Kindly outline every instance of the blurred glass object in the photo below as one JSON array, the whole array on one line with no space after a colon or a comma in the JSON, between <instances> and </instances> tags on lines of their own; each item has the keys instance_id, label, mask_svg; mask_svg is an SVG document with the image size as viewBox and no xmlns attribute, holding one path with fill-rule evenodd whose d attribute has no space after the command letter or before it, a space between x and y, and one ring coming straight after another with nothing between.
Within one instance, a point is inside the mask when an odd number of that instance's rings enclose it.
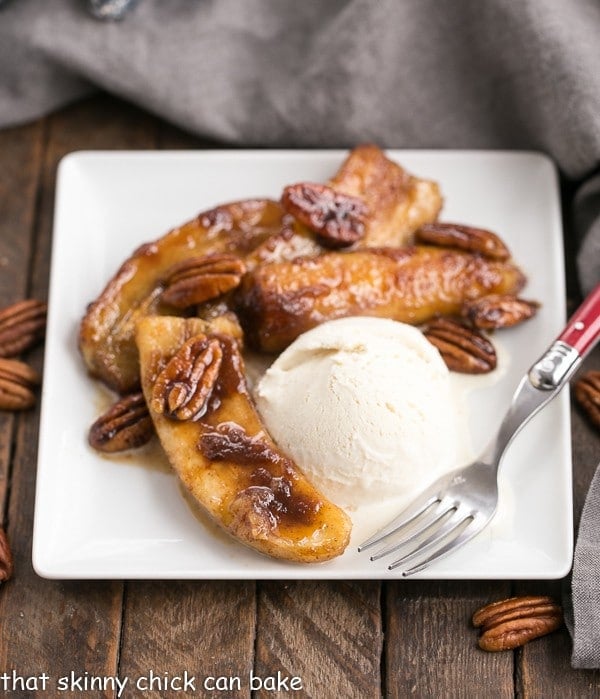
<instances>
[{"instance_id":1,"label":"blurred glass object","mask_svg":"<svg viewBox=\"0 0 600 699\"><path fill-rule=\"evenodd\" d=\"M123 18L127 12L131 10L138 0L87 0L88 9L93 16L99 19L106 20L118 20ZM4 1L0 0L0 4Z\"/></svg>"}]
</instances>

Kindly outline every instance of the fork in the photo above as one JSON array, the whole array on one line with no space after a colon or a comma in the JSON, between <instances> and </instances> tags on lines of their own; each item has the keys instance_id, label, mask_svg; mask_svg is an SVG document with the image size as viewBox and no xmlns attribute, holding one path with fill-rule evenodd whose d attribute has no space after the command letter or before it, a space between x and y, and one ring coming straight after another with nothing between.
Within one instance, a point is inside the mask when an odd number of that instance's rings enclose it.
<instances>
[{"instance_id":1,"label":"fork","mask_svg":"<svg viewBox=\"0 0 600 699\"><path fill-rule=\"evenodd\" d=\"M403 549L403 554L387 567L391 570L403 566L402 576L406 577L426 569L430 564L447 556L476 536L492 519L498 506L498 471L505 453L513 439L529 420L553 399L567 383L584 357L600 338L600 284L598 284L570 319L566 327L546 351L532 366L520 382L498 432L477 460L439 478L394 519L359 546L359 552L391 539L390 543L370 557L374 561Z\"/></svg>"}]
</instances>

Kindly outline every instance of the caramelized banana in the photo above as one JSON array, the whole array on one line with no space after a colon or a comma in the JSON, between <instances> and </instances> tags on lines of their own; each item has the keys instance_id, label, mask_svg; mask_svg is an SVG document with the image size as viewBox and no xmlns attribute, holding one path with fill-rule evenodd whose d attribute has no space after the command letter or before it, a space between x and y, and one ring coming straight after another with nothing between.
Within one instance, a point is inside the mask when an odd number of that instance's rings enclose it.
<instances>
[{"instance_id":1,"label":"caramelized banana","mask_svg":"<svg viewBox=\"0 0 600 699\"><path fill-rule=\"evenodd\" d=\"M263 553L279 558L302 563L325 561L341 554L348 544L351 525L346 513L330 502L311 485L293 462L276 447L263 426L249 396L244 376L244 365L236 341L226 335L208 331L200 320L168 317L146 317L138 322L137 337L141 368L142 386L158 436L172 466L187 489L212 518L241 542Z\"/></svg>"},{"instance_id":2,"label":"caramelized banana","mask_svg":"<svg viewBox=\"0 0 600 699\"><path fill-rule=\"evenodd\" d=\"M249 200L221 206L199 215L193 220L171 231L155 242L143 245L126 260L98 298L89 307L80 327L79 347L90 373L121 393L129 392L139 384L139 370L138 355L134 339L136 322L143 316L155 313L182 314L177 309L164 304L161 300L164 278L173 265L189 258L221 252L244 256L281 229L283 212L278 203L267 200Z\"/></svg>"},{"instance_id":3,"label":"caramelized banana","mask_svg":"<svg viewBox=\"0 0 600 699\"><path fill-rule=\"evenodd\" d=\"M421 226L436 220L444 202L436 182L415 177L385 155L384 151L374 145L362 145L352 149L338 171L327 184L336 192L362 201L367 209L364 218L364 235L354 243L354 249L365 247L392 247L404 245ZM293 259L302 255L318 255L331 245L321 245L322 240L296 218L288 216L281 232L258 247L249 260L249 267L266 262L279 262ZM304 204L305 213L309 216L312 205L317 215L328 205L328 201L319 202L309 197ZM319 185L308 185L312 190Z\"/></svg>"},{"instance_id":4,"label":"caramelized banana","mask_svg":"<svg viewBox=\"0 0 600 699\"><path fill-rule=\"evenodd\" d=\"M280 204L267 200L249 200L220 206L171 231L155 242L141 246L121 267L99 296L89 307L80 327L79 347L90 373L120 393L130 392L139 385L138 355L134 340L135 326L140 317L153 314L183 314L182 310L166 303L162 296L166 276L176 264L188 259L221 253L238 255L250 269L257 264L290 260L302 255L316 255L324 251L313 232L284 212ZM436 184L412 177L375 146L361 146L352 151L329 185L337 191L364 200L370 213L365 223L366 233L358 246L401 244L419 226L436 218L442 201Z\"/></svg>"},{"instance_id":5,"label":"caramelized banana","mask_svg":"<svg viewBox=\"0 0 600 699\"><path fill-rule=\"evenodd\" d=\"M525 284L525 277L517 267L507 262L487 259L475 254L426 246L413 246L399 249L387 248L358 250L350 252L333 252L315 257L258 266L243 279L236 296L241 323L248 338L254 347L267 352L279 352L302 333L327 320L354 315L366 315L386 317L418 325L437 315L458 314L465 300L472 300L493 293L515 293Z\"/></svg>"},{"instance_id":6,"label":"caramelized banana","mask_svg":"<svg viewBox=\"0 0 600 699\"><path fill-rule=\"evenodd\" d=\"M444 203L437 183L412 176L398 164L386 157L385 153L377 146L368 144L359 146L353 149L337 173L328 183L332 188L341 193L362 199L366 204L369 214L366 219L366 234L360 243L360 247L370 247L397 246L405 244L416 230L424 224L435 221Z\"/></svg>"}]
</instances>

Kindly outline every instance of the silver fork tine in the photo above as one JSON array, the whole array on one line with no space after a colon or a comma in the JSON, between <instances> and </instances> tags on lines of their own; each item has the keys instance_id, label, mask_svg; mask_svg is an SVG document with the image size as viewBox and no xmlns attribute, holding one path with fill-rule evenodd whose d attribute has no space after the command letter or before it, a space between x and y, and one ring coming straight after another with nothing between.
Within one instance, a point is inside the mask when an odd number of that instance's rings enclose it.
<instances>
[{"instance_id":1,"label":"silver fork tine","mask_svg":"<svg viewBox=\"0 0 600 699\"><path fill-rule=\"evenodd\" d=\"M358 551L360 552L374 545L408 525L415 521L419 516L423 514L434 504L441 501L439 494L445 484L445 480L440 479L434 483L412 504L403 509L392 521L375 533L358 547Z\"/></svg>"},{"instance_id":2,"label":"silver fork tine","mask_svg":"<svg viewBox=\"0 0 600 699\"><path fill-rule=\"evenodd\" d=\"M431 495L424 500L406 508L386 526L379 530L357 548L360 552L376 544L404 527L409 525L422 515L437 502L439 502L439 497L436 495Z\"/></svg>"},{"instance_id":3,"label":"silver fork tine","mask_svg":"<svg viewBox=\"0 0 600 699\"><path fill-rule=\"evenodd\" d=\"M464 509L459 508L436 532L423 543L389 565L390 571L404 564L413 559L422 559L415 567L426 566L441 555L446 550L455 550L460 537L474 524L476 516L473 512L464 513ZM472 535L478 531L480 527L475 527ZM408 569L415 573L416 570Z\"/></svg>"},{"instance_id":4,"label":"silver fork tine","mask_svg":"<svg viewBox=\"0 0 600 699\"><path fill-rule=\"evenodd\" d=\"M457 550L463 545L469 541L481 531L481 523L476 524L476 520L472 520L462 531L456 538L452 539L445 545L417 564L401 572L403 577L408 577L425 569L432 563L443 558Z\"/></svg>"},{"instance_id":5,"label":"silver fork tine","mask_svg":"<svg viewBox=\"0 0 600 699\"><path fill-rule=\"evenodd\" d=\"M451 511L456 509L457 505L453 501L447 500L441 500L436 507L428 512L429 516L423 515L418 521L418 529L412 533L408 532L408 536L404 536L400 539L394 541L370 557L370 561L375 561L399 549L417 541L440 523Z\"/></svg>"}]
</instances>

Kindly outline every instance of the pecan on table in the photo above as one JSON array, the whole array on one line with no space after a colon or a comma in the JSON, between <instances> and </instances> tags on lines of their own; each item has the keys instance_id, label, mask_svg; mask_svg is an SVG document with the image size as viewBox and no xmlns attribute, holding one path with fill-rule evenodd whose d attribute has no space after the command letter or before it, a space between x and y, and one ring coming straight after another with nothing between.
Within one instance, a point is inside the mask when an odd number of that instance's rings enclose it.
<instances>
[{"instance_id":1,"label":"pecan on table","mask_svg":"<svg viewBox=\"0 0 600 699\"><path fill-rule=\"evenodd\" d=\"M136 392L123 397L116 402L94 422L89 431L88 440L90 445L97 450L108 453L118 452L139 447L147 443L151 438L154 432L153 424L142 392Z\"/></svg>"},{"instance_id":2,"label":"pecan on table","mask_svg":"<svg viewBox=\"0 0 600 699\"><path fill-rule=\"evenodd\" d=\"M424 335L439 351L444 361L450 370L461 373L479 374L491 372L497 366L497 357L494 347L490 341L476 330L467 327L459 322L445 318L436 318L424 329Z\"/></svg>"},{"instance_id":3,"label":"pecan on table","mask_svg":"<svg viewBox=\"0 0 600 699\"><path fill-rule=\"evenodd\" d=\"M364 201L357 197L343 194L326 185L306 182L288 186L284 190L281 201L283 208L311 230L317 234L320 243L327 247L336 248L349 246L361 239L364 235L368 208Z\"/></svg>"},{"instance_id":4,"label":"pecan on table","mask_svg":"<svg viewBox=\"0 0 600 699\"><path fill-rule=\"evenodd\" d=\"M4 582L10 579L13 573L13 559L11 550L4 529L0 527L0 582Z\"/></svg>"},{"instance_id":5,"label":"pecan on table","mask_svg":"<svg viewBox=\"0 0 600 699\"><path fill-rule=\"evenodd\" d=\"M34 388L39 384L40 380L38 373L24 362L12 359L0 358L0 410L24 410L32 407L35 402Z\"/></svg>"},{"instance_id":6,"label":"pecan on table","mask_svg":"<svg viewBox=\"0 0 600 699\"><path fill-rule=\"evenodd\" d=\"M481 634L478 641L479 648L488 651L498 651L507 650L519 647L534 639L553 632L561 626L563 619L562 609L551 596L523 596L510 598L487 605L475 612L472 619L473 626L481 628Z\"/></svg>"},{"instance_id":7,"label":"pecan on table","mask_svg":"<svg viewBox=\"0 0 600 699\"><path fill-rule=\"evenodd\" d=\"M177 308L186 308L217 297L237 287L246 269L244 262L234 255L226 254L213 254L186 259L174 265L169 271L165 280L165 286L161 297L163 301Z\"/></svg>"},{"instance_id":8,"label":"pecan on table","mask_svg":"<svg viewBox=\"0 0 600 699\"><path fill-rule=\"evenodd\" d=\"M13 357L27 350L44 337L46 322L47 307L45 303L32 299L20 301L0 310L0 357Z\"/></svg>"},{"instance_id":9,"label":"pecan on table","mask_svg":"<svg viewBox=\"0 0 600 699\"><path fill-rule=\"evenodd\" d=\"M493 294L473 301L467 302L463 305L462 313L474 327L489 330L513 326L534 316L539 307L539 303L522 299L516 296L510 295Z\"/></svg>"},{"instance_id":10,"label":"pecan on table","mask_svg":"<svg viewBox=\"0 0 600 699\"><path fill-rule=\"evenodd\" d=\"M151 407L156 412L178 420L193 420L202 416L206 411L207 405L218 378L222 361L223 351L219 339L202 334L193 337L184 343L159 374L153 388Z\"/></svg>"},{"instance_id":11,"label":"pecan on table","mask_svg":"<svg viewBox=\"0 0 600 699\"><path fill-rule=\"evenodd\" d=\"M593 425L600 430L600 370L592 370L583 374L576 382L574 386L574 392L575 398L586 414Z\"/></svg>"},{"instance_id":12,"label":"pecan on table","mask_svg":"<svg viewBox=\"0 0 600 699\"><path fill-rule=\"evenodd\" d=\"M504 261L510 259L510 252L504 243L496 234L489 230L460 224L434 222L424 225L415 232L415 240L418 242L456 248L467 251L480 254L489 258Z\"/></svg>"}]
</instances>

